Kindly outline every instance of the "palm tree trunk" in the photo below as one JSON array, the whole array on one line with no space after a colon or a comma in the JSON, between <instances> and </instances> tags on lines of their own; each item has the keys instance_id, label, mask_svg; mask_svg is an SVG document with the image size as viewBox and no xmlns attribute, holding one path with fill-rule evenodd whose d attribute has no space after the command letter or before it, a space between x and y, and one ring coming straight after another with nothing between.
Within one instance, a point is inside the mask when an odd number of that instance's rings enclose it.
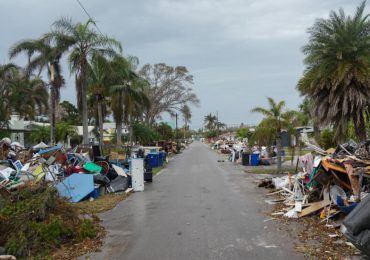
<instances>
[{"instance_id":1,"label":"palm tree trunk","mask_svg":"<svg viewBox=\"0 0 370 260\"><path fill-rule=\"evenodd\" d=\"M99 97L98 98L97 102L98 104L98 118L99 124L98 122L99 126L99 145L102 146L103 144L103 136L104 132L103 125L103 117L102 108L102 104Z\"/></svg>"},{"instance_id":2,"label":"palm tree trunk","mask_svg":"<svg viewBox=\"0 0 370 260\"><path fill-rule=\"evenodd\" d=\"M122 139L121 141L122 133L122 123L118 123L120 124L116 124L116 130L117 142L117 146L121 146L122 144Z\"/></svg>"},{"instance_id":3,"label":"palm tree trunk","mask_svg":"<svg viewBox=\"0 0 370 260\"><path fill-rule=\"evenodd\" d=\"M282 171L282 160L281 156L282 146L281 133L280 129L278 129L276 135L277 154L277 169L278 173L281 173Z\"/></svg>"},{"instance_id":4,"label":"palm tree trunk","mask_svg":"<svg viewBox=\"0 0 370 260\"><path fill-rule=\"evenodd\" d=\"M360 142L361 141L365 141L366 139L366 131L364 115L361 113L360 112L358 119L356 116L354 119L355 131L357 136Z\"/></svg>"},{"instance_id":5,"label":"palm tree trunk","mask_svg":"<svg viewBox=\"0 0 370 260\"><path fill-rule=\"evenodd\" d=\"M131 147L132 144L133 130L132 121L132 117L133 116L129 115L129 121L128 119L129 129L129 141Z\"/></svg>"},{"instance_id":6,"label":"palm tree trunk","mask_svg":"<svg viewBox=\"0 0 370 260\"><path fill-rule=\"evenodd\" d=\"M88 145L89 143L88 123L88 117L87 98L87 90L86 71L86 66L84 63L81 67L80 79L81 87L81 96L82 110L82 114L83 134L83 145Z\"/></svg>"},{"instance_id":7,"label":"palm tree trunk","mask_svg":"<svg viewBox=\"0 0 370 260\"><path fill-rule=\"evenodd\" d=\"M184 140L186 137L186 132L187 126L187 122L185 119L184 133Z\"/></svg>"},{"instance_id":8,"label":"palm tree trunk","mask_svg":"<svg viewBox=\"0 0 370 260\"><path fill-rule=\"evenodd\" d=\"M56 127L56 91L55 86L51 85L50 92L50 143L51 145L55 145Z\"/></svg>"}]
</instances>

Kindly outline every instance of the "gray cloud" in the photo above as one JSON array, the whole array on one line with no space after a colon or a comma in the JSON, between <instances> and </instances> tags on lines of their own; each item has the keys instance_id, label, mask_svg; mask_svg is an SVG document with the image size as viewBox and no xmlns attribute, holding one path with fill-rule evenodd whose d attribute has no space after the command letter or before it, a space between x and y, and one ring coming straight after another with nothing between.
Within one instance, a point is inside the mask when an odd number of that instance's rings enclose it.
<instances>
[{"instance_id":1,"label":"gray cloud","mask_svg":"<svg viewBox=\"0 0 370 260\"><path fill-rule=\"evenodd\" d=\"M99 29L123 42L124 52L139 57L141 64L163 62L172 65L186 65L195 78L194 90L201 99L201 108L193 108L193 127L201 127L204 115L218 111L220 120L228 124L256 124L261 119L260 115L250 113L251 107L267 105L265 96L270 96L278 100L286 100L288 108L296 108L301 99L294 88L304 68L302 62L303 56L299 49L307 40L306 29L311 26L316 18L327 17L330 11L342 7L350 14L361 1L331 0L322 1L316 0L152 0L121 1L117 0L103 1L92 1L82 0L88 11L98 22ZM83 21L87 18L76 1L16 0L10 1L0 0L0 20L2 36L0 43L0 63L8 62L7 52L10 46L21 39L34 38L49 30L52 22L62 16L70 16L76 21ZM74 102L74 84L72 78L68 78L67 86L62 93L62 97ZM18 58L15 62L24 63L24 59ZM66 66L65 74L70 75Z\"/></svg>"}]
</instances>

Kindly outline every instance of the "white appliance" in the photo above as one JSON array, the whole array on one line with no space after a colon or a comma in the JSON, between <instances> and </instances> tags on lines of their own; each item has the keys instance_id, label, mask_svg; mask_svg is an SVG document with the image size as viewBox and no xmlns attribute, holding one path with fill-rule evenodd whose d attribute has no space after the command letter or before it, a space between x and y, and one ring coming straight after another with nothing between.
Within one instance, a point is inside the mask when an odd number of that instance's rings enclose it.
<instances>
[{"instance_id":1,"label":"white appliance","mask_svg":"<svg viewBox=\"0 0 370 260\"><path fill-rule=\"evenodd\" d=\"M134 191L144 191L144 159L140 158L133 158L131 159L130 170L132 181L132 187Z\"/></svg>"}]
</instances>

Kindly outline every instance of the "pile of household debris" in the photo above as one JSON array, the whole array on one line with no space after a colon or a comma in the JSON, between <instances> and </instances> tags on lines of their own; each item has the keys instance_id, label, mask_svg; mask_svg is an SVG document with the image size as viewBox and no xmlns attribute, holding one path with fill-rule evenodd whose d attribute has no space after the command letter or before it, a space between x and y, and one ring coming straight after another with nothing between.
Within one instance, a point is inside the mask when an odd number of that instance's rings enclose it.
<instances>
[{"instance_id":1,"label":"pile of household debris","mask_svg":"<svg viewBox=\"0 0 370 260\"><path fill-rule=\"evenodd\" d=\"M320 217L322 223L328 225L330 220L342 225L332 225L340 227L343 234L358 248L363 252L370 255L370 223L368 220L370 217L370 196L367 196L370 191L370 141L358 143L351 141L350 142L340 145L335 149L330 149L326 151L312 144L308 144L308 147L312 148L313 152L299 158L299 162L303 169L303 171L296 174L290 174L280 177L265 179L258 185L261 187L275 188L277 190L267 195L279 195L279 199L265 201L270 204L283 203L283 208L277 212L272 213L273 216L282 215L289 218L301 218L310 215L316 215Z\"/></svg>"},{"instance_id":2,"label":"pile of household debris","mask_svg":"<svg viewBox=\"0 0 370 260\"><path fill-rule=\"evenodd\" d=\"M27 150L18 143L11 143L9 138L3 138L0 142L0 195L4 198L9 198L12 191L16 190L20 187L30 183L39 183L44 182L48 185L56 188L60 196L68 198L71 202L78 202L85 199L92 198L96 198L101 194L118 192L130 190L139 191L144 190L144 181L152 182L152 168L162 165L166 157L164 152L153 152L149 149L140 149L130 157L122 158L117 157L116 159L100 155L102 154L99 146L93 146L92 149L81 149L77 148L68 152L60 145L49 147L41 143Z\"/></svg>"}]
</instances>

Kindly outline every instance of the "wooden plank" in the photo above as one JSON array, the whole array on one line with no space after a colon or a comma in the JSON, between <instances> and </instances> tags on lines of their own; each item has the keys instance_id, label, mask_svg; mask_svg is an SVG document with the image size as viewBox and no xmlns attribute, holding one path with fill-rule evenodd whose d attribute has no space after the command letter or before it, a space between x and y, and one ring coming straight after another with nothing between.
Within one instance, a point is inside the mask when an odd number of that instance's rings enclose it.
<instances>
[{"instance_id":1,"label":"wooden plank","mask_svg":"<svg viewBox=\"0 0 370 260\"><path fill-rule=\"evenodd\" d=\"M284 187L281 187L282 189L292 194L294 194L294 192Z\"/></svg>"},{"instance_id":2,"label":"wooden plank","mask_svg":"<svg viewBox=\"0 0 370 260\"><path fill-rule=\"evenodd\" d=\"M323 160L322 163L322 165L326 171L329 171L330 169L335 171L347 174L346 169L335 164L330 162L327 160Z\"/></svg>"},{"instance_id":3,"label":"wooden plank","mask_svg":"<svg viewBox=\"0 0 370 260\"><path fill-rule=\"evenodd\" d=\"M271 193L266 194L265 196L270 196L283 192L282 188L281 190L276 191Z\"/></svg>"},{"instance_id":4,"label":"wooden plank","mask_svg":"<svg viewBox=\"0 0 370 260\"><path fill-rule=\"evenodd\" d=\"M329 205L330 204L330 200L323 200L318 202L312 203L312 205L302 210L302 212L298 214L299 217L303 217L307 215L311 214Z\"/></svg>"}]
</instances>

